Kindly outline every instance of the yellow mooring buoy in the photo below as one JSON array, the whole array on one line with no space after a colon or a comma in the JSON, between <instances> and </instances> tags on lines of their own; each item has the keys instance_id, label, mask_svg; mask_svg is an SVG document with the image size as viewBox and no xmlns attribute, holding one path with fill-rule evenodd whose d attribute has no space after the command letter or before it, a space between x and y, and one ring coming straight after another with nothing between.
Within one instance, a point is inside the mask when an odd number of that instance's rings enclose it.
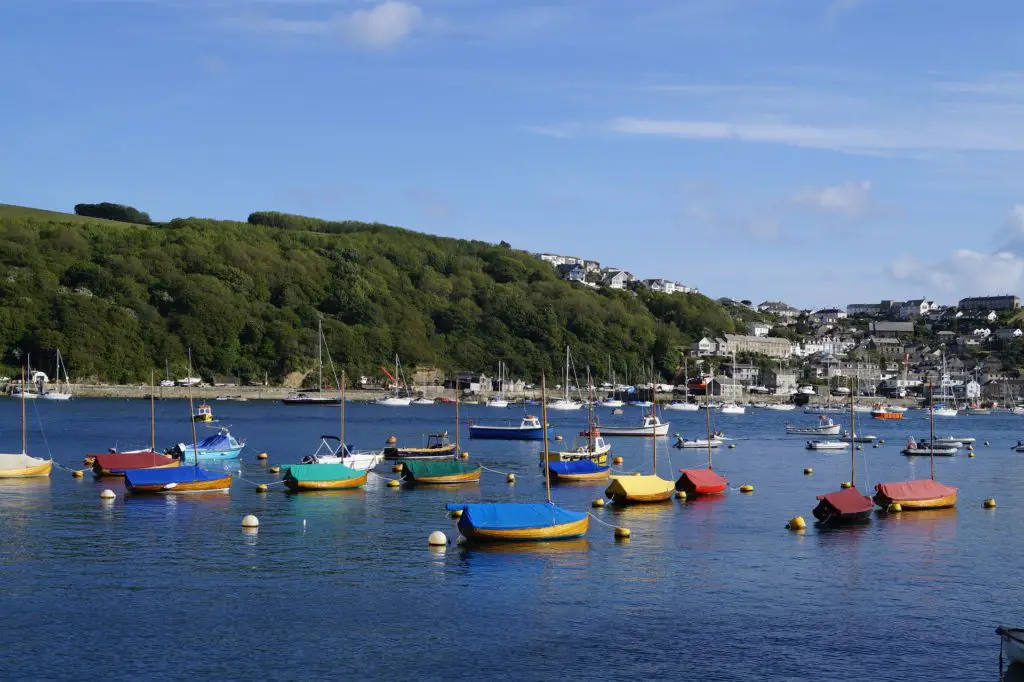
<instances>
[{"instance_id":1,"label":"yellow mooring buoy","mask_svg":"<svg viewBox=\"0 0 1024 682\"><path fill-rule=\"evenodd\" d=\"M996 507L996 503L995 499L990 497L985 499L982 506L986 509L991 509Z\"/></svg>"},{"instance_id":2,"label":"yellow mooring buoy","mask_svg":"<svg viewBox=\"0 0 1024 682\"><path fill-rule=\"evenodd\" d=\"M741 486L740 487L740 492L743 493L752 493L754 490L754 486L750 484L745 484Z\"/></svg>"},{"instance_id":3,"label":"yellow mooring buoy","mask_svg":"<svg viewBox=\"0 0 1024 682\"><path fill-rule=\"evenodd\" d=\"M616 465L622 465L624 461L623 457L619 456L617 456L613 458L613 464Z\"/></svg>"},{"instance_id":4,"label":"yellow mooring buoy","mask_svg":"<svg viewBox=\"0 0 1024 682\"><path fill-rule=\"evenodd\" d=\"M806 530L806 523L805 519L801 516L797 516L790 519L786 526L786 529L795 531L800 530Z\"/></svg>"},{"instance_id":5,"label":"yellow mooring buoy","mask_svg":"<svg viewBox=\"0 0 1024 682\"><path fill-rule=\"evenodd\" d=\"M621 527L616 527L614 533L615 539L629 539L631 536L631 532L629 528Z\"/></svg>"},{"instance_id":6,"label":"yellow mooring buoy","mask_svg":"<svg viewBox=\"0 0 1024 682\"><path fill-rule=\"evenodd\" d=\"M605 506L605 500L602 498L597 498L592 501L592 507L597 508L599 508Z\"/></svg>"},{"instance_id":7,"label":"yellow mooring buoy","mask_svg":"<svg viewBox=\"0 0 1024 682\"><path fill-rule=\"evenodd\" d=\"M256 455L256 459L259 460L267 460L269 455L265 452L261 452Z\"/></svg>"},{"instance_id":8,"label":"yellow mooring buoy","mask_svg":"<svg viewBox=\"0 0 1024 682\"><path fill-rule=\"evenodd\" d=\"M902 512L902 505L899 503L892 503L888 505L887 510L888 513L898 513Z\"/></svg>"},{"instance_id":9,"label":"yellow mooring buoy","mask_svg":"<svg viewBox=\"0 0 1024 682\"><path fill-rule=\"evenodd\" d=\"M269 490L269 486L265 484L258 484L256 487L256 491L262 493L266 492Z\"/></svg>"},{"instance_id":10,"label":"yellow mooring buoy","mask_svg":"<svg viewBox=\"0 0 1024 682\"><path fill-rule=\"evenodd\" d=\"M843 489L848 489L852 487L852 483L848 481L843 481L840 486Z\"/></svg>"},{"instance_id":11,"label":"yellow mooring buoy","mask_svg":"<svg viewBox=\"0 0 1024 682\"><path fill-rule=\"evenodd\" d=\"M675 492L675 497L680 500L684 500L684 502L687 498L687 493L683 490L679 490Z\"/></svg>"},{"instance_id":12,"label":"yellow mooring buoy","mask_svg":"<svg viewBox=\"0 0 1024 682\"><path fill-rule=\"evenodd\" d=\"M809 467L803 470L804 475L810 475L813 473L813 469Z\"/></svg>"},{"instance_id":13,"label":"yellow mooring buoy","mask_svg":"<svg viewBox=\"0 0 1024 682\"><path fill-rule=\"evenodd\" d=\"M394 488L399 488L401 484L402 483L398 480L394 479L390 479L387 483L387 487Z\"/></svg>"}]
</instances>

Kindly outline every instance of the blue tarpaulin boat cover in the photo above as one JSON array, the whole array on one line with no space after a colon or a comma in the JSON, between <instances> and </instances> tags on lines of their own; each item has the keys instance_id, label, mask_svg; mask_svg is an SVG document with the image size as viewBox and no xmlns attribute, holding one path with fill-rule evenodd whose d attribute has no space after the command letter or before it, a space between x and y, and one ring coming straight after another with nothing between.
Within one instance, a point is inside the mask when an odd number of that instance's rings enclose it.
<instances>
[{"instance_id":1,"label":"blue tarpaulin boat cover","mask_svg":"<svg viewBox=\"0 0 1024 682\"><path fill-rule=\"evenodd\" d=\"M556 475L566 475L596 473L609 470L609 467L600 465L591 460L580 460L576 461L559 461L549 462L548 467L551 472Z\"/></svg>"},{"instance_id":2,"label":"blue tarpaulin boat cover","mask_svg":"<svg viewBox=\"0 0 1024 682\"><path fill-rule=\"evenodd\" d=\"M181 465L183 466L166 468L129 470L125 472L126 483L132 486L163 485L170 483L179 483L217 480L225 477L225 472L214 472L192 465Z\"/></svg>"},{"instance_id":3,"label":"blue tarpaulin boat cover","mask_svg":"<svg viewBox=\"0 0 1024 682\"><path fill-rule=\"evenodd\" d=\"M474 504L450 503L445 506L448 511L463 511L463 520L468 521L475 528L481 529L504 530L547 527L576 522L586 518L587 514L566 510L549 503L486 503Z\"/></svg>"},{"instance_id":4,"label":"blue tarpaulin boat cover","mask_svg":"<svg viewBox=\"0 0 1024 682\"><path fill-rule=\"evenodd\" d=\"M216 433L199 442L198 447L201 450L224 450L231 449L232 445L227 434L223 433Z\"/></svg>"}]
</instances>

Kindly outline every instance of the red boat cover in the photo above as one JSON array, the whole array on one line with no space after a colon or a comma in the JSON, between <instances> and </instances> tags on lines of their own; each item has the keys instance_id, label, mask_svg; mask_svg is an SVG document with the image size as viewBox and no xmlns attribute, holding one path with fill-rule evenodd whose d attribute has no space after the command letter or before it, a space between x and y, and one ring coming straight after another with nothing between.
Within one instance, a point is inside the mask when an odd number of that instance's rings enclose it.
<instances>
[{"instance_id":1,"label":"red boat cover","mask_svg":"<svg viewBox=\"0 0 1024 682\"><path fill-rule=\"evenodd\" d=\"M155 452L135 452L133 453L112 453L95 455L96 464L102 469L110 471L120 471L166 465L172 462L174 458Z\"/></svg>"},{"instance_id":2,"label":"red boat cover","mask_svg":"<svg viewBox=\"0 0 1024 682\"><path fill-rule=\"evenodd\" d=\"M875 488L877 492L894 501L916 501L938 499L957 493L957 488L945 485L929 479L903 482L885 483L878 483Z\"/></svg>"},{"instance_id":3,"label":"red boat cover","mask_svg":"<svg viewBox=\"0 0 1024 682\"><path fill-rule=\"evenodd\" d=\"M856 514L871 511L874 505L871 499L864 496L855 486L841 491L818 496L817 499L825 502L832 507L840 514Z\"/></svg>"},{"instance_id":4,"label":"red boat cover","mask_svg":"<svg viewBox=\"0 0 1024 682\"><path fill-rule=\"evenodd\" d=\"M706 468L698 469L680 469L681 475L680 484L685 479L686 486L685 487L686 491L698 494L711 494L723 492L727 486L727 481L724 477L710 469Z\"/></svg>"}]
</instances>

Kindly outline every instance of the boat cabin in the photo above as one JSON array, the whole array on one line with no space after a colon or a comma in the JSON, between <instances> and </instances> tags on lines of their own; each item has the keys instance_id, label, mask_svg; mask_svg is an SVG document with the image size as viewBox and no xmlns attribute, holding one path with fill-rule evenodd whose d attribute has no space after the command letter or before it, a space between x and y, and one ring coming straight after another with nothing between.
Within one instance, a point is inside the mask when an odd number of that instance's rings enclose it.
<instances>
[{"instance_id":1,"label":"boat cabin","mask_svg":"<svg viewBox=\"0 0 1024 682\"><path fill-rule=\"evenodd\" d=\"M428 435L426 448L430 449L435 448L439 449L448 447L451 445L447 431Z\"/></svg>"},{"instance_id":2,"label":"boat cabin","mask_svg":"<svg viewBox=\"0 0 1024 682\"><path fill-rule=\"evenodd\" d=\"M542 428L540 420L536 416L528 415L522 419L521 424L521 428Z\"/></svg>"}]
</instances>

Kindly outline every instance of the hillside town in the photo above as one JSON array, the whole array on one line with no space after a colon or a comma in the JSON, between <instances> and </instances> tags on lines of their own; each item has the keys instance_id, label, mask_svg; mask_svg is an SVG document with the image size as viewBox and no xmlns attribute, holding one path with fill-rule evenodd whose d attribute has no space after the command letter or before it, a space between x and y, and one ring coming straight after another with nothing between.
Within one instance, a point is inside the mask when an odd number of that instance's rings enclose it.
<instances>
[{"instance_id":1,"label":"hillside town","mask_svg":"<svg viewBox=\"0 0 1024 682\"><path fill-rule=\"evenodd\" d=\"M1007 295L965 297L952 306L925 297L903 301L890 300L816 309L801 309L783 302L718 299L733 316L738 333L709 333L680 351L680 374L675 383L680 389L685 383L684 375L715 377L710 384L710 394L729 400L741 400L760 394L791 395L810 385L821 396L855 384L857 393L891 398L924 396L930 383L936 390L960 399L1011 402L1024 392L1024 317L1019 296ZM603 266L597 261L548 253L535 255L555 267L561 278L587 287L632 290L643 288L666 294L697 294L697 289L668 279L640 279L628 271Z\"/></svg>"}]
</instances>

